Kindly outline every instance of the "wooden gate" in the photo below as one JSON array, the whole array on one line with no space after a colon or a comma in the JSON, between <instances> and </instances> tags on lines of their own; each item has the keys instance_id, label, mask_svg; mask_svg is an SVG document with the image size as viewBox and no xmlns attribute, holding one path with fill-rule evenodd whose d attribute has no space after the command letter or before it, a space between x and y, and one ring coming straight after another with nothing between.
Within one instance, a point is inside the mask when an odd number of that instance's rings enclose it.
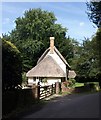
<instances>
[{"instance_id":1,"label":"wooden gate","mask_svg":"<svg viewBox=\"0 0 101 120\"><path fill-rule=\"evenodd\" d=\"M56 85L54 84L46 86L41 86L40 89L40 97L38 98L43 99L52 95L56 93Z\"/></svg>"}]
</instances>

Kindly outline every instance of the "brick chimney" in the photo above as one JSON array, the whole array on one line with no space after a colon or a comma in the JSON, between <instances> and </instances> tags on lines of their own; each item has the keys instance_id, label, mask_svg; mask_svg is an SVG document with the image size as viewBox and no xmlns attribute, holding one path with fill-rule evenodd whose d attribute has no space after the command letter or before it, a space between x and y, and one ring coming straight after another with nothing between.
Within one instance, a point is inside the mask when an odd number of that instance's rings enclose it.
<instances>
[{"instance_id":1,"label":"brick chimney","mask_svg":"<svg viewBox=\"0 0 101 120\"><path fill-rule=\"evenodd\" d=\"M54 37L50 37L50 53L53 54L54 50Z\"/></svg>"}]
</instances>

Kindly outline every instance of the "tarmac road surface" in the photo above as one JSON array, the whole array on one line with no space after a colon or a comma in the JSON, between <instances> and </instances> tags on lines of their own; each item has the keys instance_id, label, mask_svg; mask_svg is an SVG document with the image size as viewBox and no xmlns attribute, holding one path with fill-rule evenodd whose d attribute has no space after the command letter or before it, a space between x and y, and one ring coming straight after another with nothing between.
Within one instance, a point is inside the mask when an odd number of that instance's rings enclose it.
<instances>
[{"instance_id":1,"label":"tarmac road surface","mask_svg":"<svg viewBox=\"0 0 101 120\"><path fill-rule=\"evenodd\" d=\"M27 114L21 118L99 118L99 93L93 93L91 94L75 94L63 96L64 97L55 98L51 100L46 104L45 104L43 108L38 111L37 111L33 113L33 111L30 112L32 113Z\"/></svg>"}]
</instances>

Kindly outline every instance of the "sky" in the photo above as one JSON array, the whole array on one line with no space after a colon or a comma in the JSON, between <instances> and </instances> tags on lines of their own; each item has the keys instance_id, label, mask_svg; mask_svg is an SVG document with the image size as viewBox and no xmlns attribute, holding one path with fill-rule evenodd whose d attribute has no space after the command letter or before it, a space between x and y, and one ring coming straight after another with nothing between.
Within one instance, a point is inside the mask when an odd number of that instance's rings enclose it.
<instances>
[{"instance_id":1,"label":"sky","mask_svg":"<svg viewBox=\"0 0 101 120\"><path fill-rule=\"evenodd\" d=\"M68 29L66 35L66 36L70 36L70 37L75 39L80 42L82 42L84 40L84 36L86 38L90 38L95 34L97 29L92 22L91 23L86 13L87 9L85 2L3 2L0 5L2 8L0 10L2 13L2 21L0 21L2 24L2 30L0 31L0 35L5 34L9 34L9 32L15 28L15 22L13 22L17 19L15 18L22 17L25 11L25 10L29 10L31 8L41 8L42 10L46 10L50 12L53 12L55 16L57 19L56 23L60 24L63 26L61 27L66 27Z\"/></svg>"}]
</instances>

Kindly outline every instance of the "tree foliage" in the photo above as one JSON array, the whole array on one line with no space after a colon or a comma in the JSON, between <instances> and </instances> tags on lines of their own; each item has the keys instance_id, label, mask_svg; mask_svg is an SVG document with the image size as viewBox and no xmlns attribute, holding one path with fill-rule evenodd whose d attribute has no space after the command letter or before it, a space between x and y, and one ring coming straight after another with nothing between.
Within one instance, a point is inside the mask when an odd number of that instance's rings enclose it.
<instances>
[{"instance_id":1,"label":"tree foliage","mask_svg":"<svg viewBox=\"0 0 101 120\"><path fill-rule=\"evenodd\" d=\"M22 83L22 75L21 77L22 69L22 63L20 53L19 51L14 44L11 43L11 42L4 39L2 39L2 86L3 90L8 89L16 88L14 87L17 86L17 85Z\"/></svg>"},{"instance_id":2,"label":"tree foliage","mask_svg":"<svg viewBox=\"0 0 101 120\"><path fill-rule=\"evenodd\" d=\"M98 61L98 63L99 73L101 70L101 28L98 28L98 29L94 38L96 43L95 48L96 46L95 54L96 52L96 57Z\"/></svg>"},{"instance_id":3,"label":"tree foliage","mask_svg":"<svg viewBox=\"0 0 101 120\"><path fill-rule=\"evenodd\" d=\"M92 1L86 3L87 5L87 13L89 18L98 28L101 27L101 1L98 1L98 2L94 0L90 0Z\"/></svg>"},{"instance_id":4,"label":"tree foliage","mask_svg":"<svg viewBox=\"0 0 101 120\"><path fill-rule=\"evenodd\" d=\"M98 29L94 38L92 39L95 39L96 46L95 44L96 48L95 52L96 50L96 54L95 54L97 61L98 59L99 66L98 67L100 72L101 70L101 66L100 68L101 64L101 47L100 49L101 43L101 1L95 2L97 1L91 0L93 1L87 2L88 14L89 19L94 23L95 23L98 28Z\"/></svg>"},{"instance_id":5,"label":"tree foliage","mask_svg":"<svg viewBox=\"0 0 101 120\"><path fill-rule=\"evenodd\" d=\"M67 59L71 57L72 57L72 44L71 44L69 39L66 38L66 33L67 29L62 27L60 24L57 24L55 23L57 19L56 19L55 15L51 12L46 11L42 10L40 8L38 9L30 9L26 11L25 12L23 16L18 18L15 20L16 26L17 27L13 30L12 31L10 35L11 39L11 42L15 44L21 52L22 53L23 63L23 71L28 71L31 67L35 66L38 59L49 46L49 37L54 36L55 38L55 45L64 56Z\"/></svg>"},{"instance_id":6,"label":"tree foliage","mask_svg":"<svg viewBox=\"0 0 101 120\"><path fill-rule=\"evenodd\" d=\"M98 67L99 69L98 60L98 56L96 52L97 52L97 46L96 41L94 36L92 40L89 40L88 38L84 40L82 45L80 45L74 46L74 50L75 50L74 54L74 58L73 58L71 63L72 67L76 72L78 76L82 76L87 77L96 76L99 71Z\"/></svg>"}]
</instances>

